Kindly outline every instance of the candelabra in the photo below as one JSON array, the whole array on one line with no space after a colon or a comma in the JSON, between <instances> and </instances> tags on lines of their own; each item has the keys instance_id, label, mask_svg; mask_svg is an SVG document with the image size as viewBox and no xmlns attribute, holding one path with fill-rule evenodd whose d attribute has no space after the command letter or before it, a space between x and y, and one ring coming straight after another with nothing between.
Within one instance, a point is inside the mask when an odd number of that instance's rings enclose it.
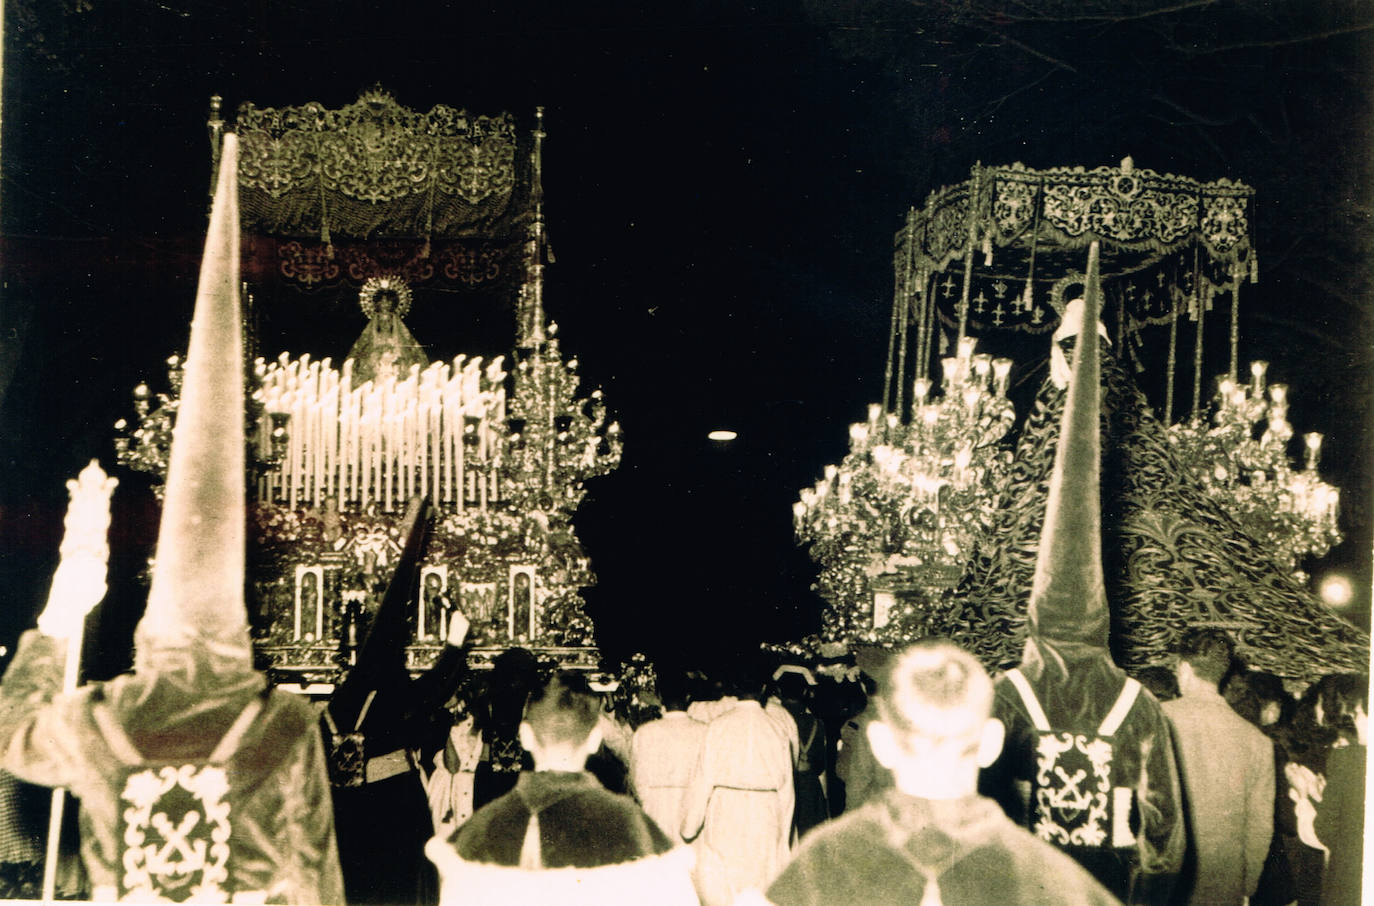
<instances>
[{"instance_id":1,"label":"candelabra","mask_svg":"<svg viewBox=\"0 0 1374 906\"><path fill-rule=\"evenodd\" d=\"M119 419L114 426L116 430L115 444L117 460L121 466L153 475L158 479L153 486L158 499L162 499L166 472L169 464L173 428L180 399L180 393L185 364L180 356L172 355L167 360L169 392L152 392L146 383L140 383L133 391L137 425L133 427L127 419Z\"/></svg>"},{"instance_id":2,"label":"candelabra","mask_svg":"<svg viewBox=\"0 0 1374 906\"><path fill-rule=\"evenodd\" d=\"M1296 468L1288 451L1294 430L1286 418L1289 406L1288 386L1278 383L1266 386L1267 362L1257 361L1250 365L1251 380L1247 385L1225 378L1218 380L1210 426L1202 417L1171 426L1169 436L1177 454L1194 469L1207 491L1236 519L1249 535L1273 551L1276 560L1303 582L1309 577L1300 567L1306 557L1321 557L1342 538L1338 523L1340 491L1322 480L1318 471L1323 435L1313 432L1303 435L1304 454L1302 468Z\"/></svg>"},{"instance_id":3,"label":"candelabra","mask_svg":"<svg viewBox=\"0 0 1374 906\"><path fill-rule=\"evenodd\" d=\"M867 421L850 426L850 451L840 464L827 466L821 479L793 505L795 533L821 567L816 589L831 604L825 616L825 636L873 642L906 641L921 634L921 614L959 580L977 537L987 523L996 498L996 480L1010 460L1000 442L1014 423L1014 410L1006 395L1011 361L974 353L975 340L965 337L954 356L941 360L943 395L933 395L934 383L924 376L914 381L911 415L908 421L876 404L869 406Z\"/></svg>"},{"instance_id":4,"label":"candelabra","mask_svg":"<svg viewBox=\"0 0 1374 906\"><path fill-rule=\"evenodd\" d=\"M514 390L510 400L505 452L500 473L513 486L512 503L522 510L538 510L554 516L571 516L585 495L585 481L616 469L621 458L622 442L619 423L606 423L606 410L602 392L594 389L586 399L577 398L579 361L575 358L562 359L557 323L550 323L545 330L545 340L517 353Z\"/></svg>"}]
</instances>

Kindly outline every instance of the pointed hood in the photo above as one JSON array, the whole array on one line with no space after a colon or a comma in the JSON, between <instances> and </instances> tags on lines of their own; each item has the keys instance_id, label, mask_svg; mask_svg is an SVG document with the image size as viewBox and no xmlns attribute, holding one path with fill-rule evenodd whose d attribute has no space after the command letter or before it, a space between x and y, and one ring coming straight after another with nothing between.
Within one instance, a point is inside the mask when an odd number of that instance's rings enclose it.
<instances>
[{"instance_id":1,"label":"pointed hood","mask_svg":"<svg viewBox=\"0 0 1374 906\"><path fill-rule=\"evenodd\" d=\"M146 610L136 632L136 668L149 668L160 655L213 657L218 670L228 663L252 668L252 652L244 602L245 558L245 461L243 351L239 289L240 243L237 174L237 136L226 133L202 263L170 459L153 576Z\"/></svg>"},{"instance_id":2,"label":"pointed hood","mask_svg":"<svg viewBox=\"0 0 1374 906\"><path fill-rule=\"evenodd\" d=\"M1099 336L1096 327L1100 311L1099 246L1094 242L1090 247L1082 320L1073 356L1072 376L1069 383L1028 609L1031 637L1042 641L1072 643L1105 649L1108 645L1109 622L1102 566L1099 492L1100 476L1100 381Z\"/></svg>"}]
</instances>

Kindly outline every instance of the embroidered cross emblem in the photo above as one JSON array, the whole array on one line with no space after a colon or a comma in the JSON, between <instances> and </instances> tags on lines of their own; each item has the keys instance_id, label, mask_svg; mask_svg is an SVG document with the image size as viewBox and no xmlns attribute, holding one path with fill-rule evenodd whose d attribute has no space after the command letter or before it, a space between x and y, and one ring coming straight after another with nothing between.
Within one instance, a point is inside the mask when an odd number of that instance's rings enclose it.
<instances>
[{"instance_id":1,"label":"embroidered cross emblem","mask_svg":"<svg viewBox=\"0 0 1374 906\"><path fill-rule=\"evenodd\" d=\"M177 876L201 870L205 866L206 843L203 839L192 843L188 838L199 822L200 815L195 812L187 812L175 827L164 813L153 814L150 823L161 836L164 842L162 846L151 845L144 847L147 867L151 874Z\"/></svg>"}]
</instances>

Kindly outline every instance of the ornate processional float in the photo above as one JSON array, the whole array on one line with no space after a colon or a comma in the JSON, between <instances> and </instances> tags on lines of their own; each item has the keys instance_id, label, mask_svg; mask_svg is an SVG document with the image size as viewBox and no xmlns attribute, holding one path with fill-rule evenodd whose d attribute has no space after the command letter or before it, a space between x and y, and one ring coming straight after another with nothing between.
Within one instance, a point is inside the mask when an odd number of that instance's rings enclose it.
<instances>
[{"instance_id":1,"label":"ornate processional float","mask_svg":"<svg viewBox=\"0 0 1374 906\"><path fill-rule=\"evenodd\" d=\"M267 339L262 323L303 325L295 339L312 353L252 356L249 373L250 482L249 593L257 651L273 680L321 688L342 678L366 633L402 551L402 518L412 497L427 496L436 513L419 566L419 593L408 622L407 666L416 673L441 652L449 607L458 604L473 622L471 663L480 668L514 645L565 668L594 669L600 661L580 591L596 581L572 523L589 481L617 467L623 442L598 389L580 396L577 359L564 356L556 325L546 319L543 296L547 248L542 195L543 108L526 131L508 114L480 116L445 106L415 113L376 88L337 111L318 105L263 109L244 103L237 116L248 337L259 351ZM515 348L504 355L433 360L404 319L425 293L466 303L478 296L515 321ZM181 361L173 357L167 392L135 389L136 424L119 423L119 462L162 477L176 409ZM331 345L318 313L330 303L359 305L368 322L352 347ZM216 158L224 124L215 98L208 127Z\"/></svg>"},{"instance_id":2,"label":"ornate processional float","mask_svg":"<svg viewBox=\"0 0 1374 906\"><path fill-rule=\"evenodd\" d=\"M1268 384L1266 362L1239 371L1241 288L1258 277L1251 230L1253 189L1235 181L1206 182L1135 168L1129 158L1116 168L975 167L967 181L936 190L895 236L895 288L882 403L870 405L867 420L850 427L850 453L794 504L794 530L820 568L815 588L825 601L821 639L892 647L932 633L958 638L996 669L1020 660L1025 614L1064 395L1053 374L1073 331L1060 330L1067 302L1082 292L1088 244L1100 243L1103 293L1103 531L1115 656L1128 669L1163 662L1177 633L1194 624L1226 627L1253 666L1295 678L1366 668L1368 640L1352 626L1326 610L1307 587L1303 563L1339 542L1338 493L1318 475L1321 435L1293 439L1287 384ZM1047 356L1052 367L1020 419L1007 389L1042 372ZM1131 373L1162 376L1164 405L1155 413ZM1188 400L1190 410L1174 425L1177 398ZM1224 370L1211 389L1203 386L1208 369ZM1224 366L1209 364L1217 349L1230 351Z\"/></svg>"}]
</instances>

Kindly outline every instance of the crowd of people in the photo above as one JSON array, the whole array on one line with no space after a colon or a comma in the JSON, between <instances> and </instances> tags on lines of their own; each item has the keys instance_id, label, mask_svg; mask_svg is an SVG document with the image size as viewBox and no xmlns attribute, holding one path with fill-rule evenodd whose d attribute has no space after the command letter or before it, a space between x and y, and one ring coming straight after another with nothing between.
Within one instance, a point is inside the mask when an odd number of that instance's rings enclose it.
<instances>
[{"instance_id":1,"label":"crowd of people","mask_svg":"<svg viewBox=\"0 0 1374 906\"><path fill-rule=\"evenodd\" d=\"M1328 904L1360 902L1368 687L1365 676L1327 676L1295 698L1275 675L1245 670L1224 631L1204 628L1181 639L1176 665L1140 671L1138 700L1159 702L1179 795L1156 776L1153 800L1098 794L1088 783L1052 789L1053 810L1037 810L1046 750L1039 733L1023 746L1009 705L1026 701L1006 673L993 680L976 660L952 642L931 639L892 655L866 651L828 671L740 656L715 670L659 665L647 708L617 709L626 699L592 688L586 674L550 673L529 651L511 650L490 673L464 675L456 693L408 741L407 770L353 783L331 775L331 797L310 799L318 860L321 822L337 840L340 903L661 902L667 904L1026 903ZM6 766L32 780L42 741L6 722ZM34 661L24 657L0 686L13 714L16 690L32 703ZM1103 814L1106 834L1097 840L1073 819ZM10 868L36 864L42 853L32 840ZM461 614L448 638L456 655L464 642ZM411 803L424 792L430 808L418 818ZM1098 733L1130 752L1119 731ZM325 724L322 749L328 756L334 740ZM92 896L90 883L65 888ZM332 903L327 885L314 892Z\"/></svg>"},{"instance_id":2,"label":"crowd of people","mask_svg":"<svg viewBox=\"0 0 1374 906\"><path fill-rule=\"evenodd\" d=\"M1161 770L1176 772L1177 794L1157 795L1171 785L1156 776L1154 798L1134 805L1114 791L1072 802L1073 789L1054 791L1060 819L1121 807L1095 844L1090 833L1055 839L1024 782L1007 803L999 779L1036 774L1043 756L1007 740L1017 724L998 701L1004 678L993 681L969 654L948 641L931 640L885 658L863 658L866 669L847 682L797 665L748 670L739 664L715 678L687 668L659 669L656 716L617 714L611 695L593 691L577 676L532 683L534 704L555 699L581 717L571 769L549 768L536 728L543 706L529 705L518 735L528 766L511 778L516 802L529 799L523 786L549 770L577 773L576 789L626 796L652 824L642 847L608 853L599 832L587 835L579 852L564 837L557 858L531 841L526 820L507 835L503 865L527 869L604 866L687 849L691 861L659 860L664 882L687 872L703 905L769 900L775 904L905 902L1359 903L1362 842L1362 796L1368 692L1364 676L1332 675L1294 698L1273 675L1246 671L1224 631L1204 628L1180 640L1177 665L1142 671L1137 696L1157 706L1170 756ZM427 851L442 870L453 849L471 862L494 817L515 806L509 794L476 798L472 793L497 738L463 705L427 780L436 834ZM445 902L476 902L471 874L460 886L444 880ZM1121 753L1136 748L1112 732ZM932 881L940 899L921 900ZM586 827L576 812L560 819Z\"/></svg>"},{"instance_id":3,"label":"crowd of people","mask_svg":"<svg viewBox=\"0 0 1374 906\"><path fill-rule=\"evenodd\" d=\"M823 679L799 664L763 665L744 655L707 670L659 664L656 716L620 714L585 675L542 671L533 653L514 647L479 677L466 665L467 619L453 607L444 651L431 671L412 680L403 660L407 583L392 582L350 674L322 707L271 685L256 667L244 600L244 440L241 423L222 417L243 404L236 202L237 142L226 136L182 391L148 605L136 631L133 671L107 682L74 686L73 641L105 591L110 482L94 467L73 483L61 561L36 628L23 636L0 685L0 768L26 783L69 790L79 801L81 892L94 900L319 904L799 904L1331 904L1360 902L1368 677L1328 675L1294 698L1282 680L1238 668L1231 638L1213 626L1177 632L1176 664L1130 677L1111 659L1100 533L1097 333L1084 330L1076 351L1034 578L1027 590L1026 638L1020 663L993 676L968 650L941 638L855 662L852 683ZM422 544L423 500L411 503L405 564ZM1092 256L1082 323L1094 323L1099 299Z\"/></svg>"}]
</instances>

